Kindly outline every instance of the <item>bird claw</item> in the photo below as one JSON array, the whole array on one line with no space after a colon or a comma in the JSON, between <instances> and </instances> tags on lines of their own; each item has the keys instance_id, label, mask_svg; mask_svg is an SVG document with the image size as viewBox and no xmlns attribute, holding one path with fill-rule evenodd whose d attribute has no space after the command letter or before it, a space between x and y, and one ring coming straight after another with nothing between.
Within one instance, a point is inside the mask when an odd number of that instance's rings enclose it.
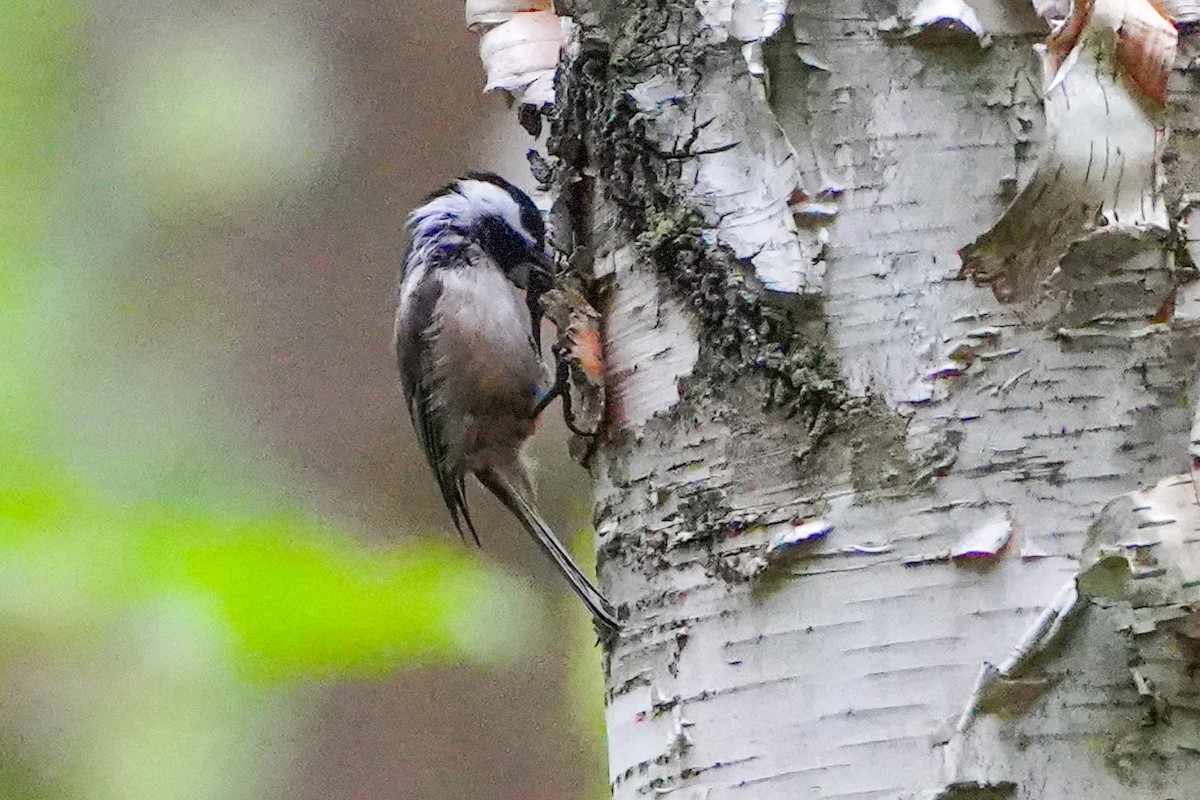
<instances>
[{"instance_id":1,"label":"bird claw","mask_svg":"<svg viewBox=\"0 0 1200 800\"><path fill-rule=\"evenodd\" d=\"M534 412L534 418L538 417L555 399L561 397L564 421L568 429L574 434L587 438L597 437L599 430L585 431L576 426L572 403L570 388L570 366L565 357L565 349L557 343L551 346L551 352L554 358L556 366L555 381L553 385L538 402Z\"/></svg>"}]
</instances>

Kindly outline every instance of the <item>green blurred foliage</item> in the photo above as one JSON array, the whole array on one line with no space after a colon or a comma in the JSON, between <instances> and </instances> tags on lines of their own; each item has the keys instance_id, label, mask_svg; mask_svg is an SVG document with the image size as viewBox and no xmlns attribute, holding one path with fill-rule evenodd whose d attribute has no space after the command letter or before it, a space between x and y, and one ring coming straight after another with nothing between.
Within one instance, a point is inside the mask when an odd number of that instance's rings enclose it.
<instances>
[{"instance_id":1,"label":"green blurred foliage","mask_svg":"<svg viewBox=\"0 0 1200 800\"><path fill-rule=\"evenodd\" d=\"M452 659L498 664L518 654L530 619L531 599L518 583L484 567L461 547L412 544L377 550L273 500L268 482L256 483L243 467L188 447L162 447L188 422L189 401L146 406L137 437L100 437L83 459L67 457L71 434L63 430L80 398L60 388L76 375L70 361L71 339L84 333L76 322L108 273L94 263L74 262L46 243L64 192L72 191L60 150L82 89L79 71L86 25L80 6L59 0L6 0L0 17L0 284L0 592L0 798L261 798L287 758L291 699L285 689L307 679L349 672L375 674L407 664ZM190 177L207 204L252 195L260 201L275 189L255 183L254 163L270 174L297 174L295 161L273 155L311 152L309 139L273 147L292 127L269 102L270 86L246 77L251 60L222 61L200 45L201 70L178 58L165 68L169 81L128 86L141 113L134 126L156 144L151 177L167 185ZM140 463L159 473L140 497L105 489L105 472ZM233 471L240 482L235 500L212 488L226 486ZM142 103L136 92L165 91L170 95ZM137 243L109 245L112 253Z\"/></svg>"},{"instance_id":2,"label":"green blurred foliage","mask_svg":"<svg viewBox=\"0 0 1200 800\"><path fill-rule=\"evenodd\" d=\"M191 595L203 599L227 626L231 644L246 677L271 681L318 676L351 668L376 672L404 663L438 661L465 655L484 662L512 657L526 598L511 581L486 571L450 545L420 544L373 553L320 524L289 513L241 518L151 502L119 507L92 494L49 466L32 462L0 479L0 577L0 621L10 633L31 635L79 623L90 625L99 610L123 610L167 596Z\"/></svg>"}]
</instances>

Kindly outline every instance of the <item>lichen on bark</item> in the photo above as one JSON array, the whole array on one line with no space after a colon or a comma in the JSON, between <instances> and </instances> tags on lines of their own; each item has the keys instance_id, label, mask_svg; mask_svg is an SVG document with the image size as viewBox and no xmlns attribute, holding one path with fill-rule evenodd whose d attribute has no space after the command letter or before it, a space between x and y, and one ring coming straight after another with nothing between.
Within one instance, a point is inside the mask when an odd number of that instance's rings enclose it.
<instances>
[{"instance_id":1,"label":"lichen on bark","mask_svg":"<svg viewBox=\"0 0 1200 800\"><path fill-rule=\"evenodd\" d=\"M772 303L764 289L729 250L709 240L701 214L688 206L671 187L672 161L688 157L686 142L683 150L664 154L649 140L627 94L641 61L631 55L619 56L592 44L568 68L568 76L560 82L561 99L550 138L550 152L562 160L561 184L576 185L581 174L597 173L604 200L618 210L617 228L652 265L693 314L699 326L702 348L698 374L703 380L740 378L749 367L765 377L763 404L812 424L829 420L848 399L836 364L821 342L818 307L810 302L789 310L784 303ZM688 71L695 68L681 49L680 64L663 64L664 68ZM661 20L665 17L647 12L643 20Z\"/></svg>"},{"instance_id":2,"label":"lichen on bark","mask_svg":"<svg viewBox=\"0 0 1200 800\"><path fill-rule=\"evenodd\" d=\"M835 362L818 338L804 333L805 323L818 317L814 302L791 315L780 305L774 305L764 297L765 289L746 273L729 251L705 241L705 232L700 215L684 206L649 209L646 216L647 228L636 238L637 245L677 293L687 300L700 326L703 346L697 377L705 381L738 379L749 369L759 372L766 382L765 408L781 410L789 417L798 417L810 427L824 430L841 411L849 398Z\"/></svg>"}]
</instances>

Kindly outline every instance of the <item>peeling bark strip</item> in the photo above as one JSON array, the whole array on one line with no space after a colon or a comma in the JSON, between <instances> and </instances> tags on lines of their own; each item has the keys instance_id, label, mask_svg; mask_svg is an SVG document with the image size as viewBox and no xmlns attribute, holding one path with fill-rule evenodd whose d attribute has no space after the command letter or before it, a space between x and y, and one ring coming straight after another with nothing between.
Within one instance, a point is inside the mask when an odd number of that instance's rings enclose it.
<instances>
[{"instance_id":1,"label":"peeling bark strip","mask_svg":"<svg viewBox=\"0 0 1200 800\"><path fill-rule=\"evenodd\" d=\"M802 0L784 17L770 0L572 0L555 6L569 20L549 145L561 194L555 226L589 297L604 314L610 427L592 461L603 578L610 596L629 610L629 630L608 654L610 775L615 797L1050 800L1195 797L1200 781L1200 703L1197 698L1200 514L1194 469L1200 426L1194 419L1200 302L1191 255L1200 123L1194 41L1167 45L1195 3L1090 2ZM1061 18L1039 66L1031 48L1047 35L1041 15Z\"/></svg>"},{"instance_id":2,"label":"peeling bark strip","mask_svg":"<svg viewBox=\"0 0 1200 800\"><path fill-rule=\"evenodd\" d=\"M485 91L505 91L524 107L540 108L552 103L554 73L564 35L562 21L551 9L551 0L466 0L466 20L469 28L481 33L480 58L487 72Z\"/></svg>"},{"instance_id":3,"label":"peeling bark strip","mask_svg":"<svg viewBox=\"0 0 1200 800\"><path fill-rule=\"evenodd\" d=\"M1099 0L1078 3L1042 51L1048 140L1032 179L993 228L963 250L963 276L993 287L999 300L1028 299L1045 279L1053 278L1064 254L1086 234L1111 235L1115 242L1097 242L1097 247L1120 246L1119 240L1145 235L1165 237L1169 226L1158 169L1163 133L1163 110L1169 69L1174 59L1177 37L1173 25L1147 0Z\"/></svg>"}]
</instances>

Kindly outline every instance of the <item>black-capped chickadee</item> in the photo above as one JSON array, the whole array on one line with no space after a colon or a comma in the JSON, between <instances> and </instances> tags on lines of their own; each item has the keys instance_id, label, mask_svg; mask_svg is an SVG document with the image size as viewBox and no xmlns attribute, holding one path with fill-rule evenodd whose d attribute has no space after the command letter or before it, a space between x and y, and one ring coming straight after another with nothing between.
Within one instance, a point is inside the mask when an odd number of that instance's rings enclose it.
<instances>
[{"instance_id":1,"label":"black-capped chickadee","mask_svg":"<svg viewBox=\"0 0 1200 800\"><path fill-rule=\"evenodd\" d=\"M545 251L545 225L539 212L525 192L493 173L471 173L430 196L409 218L411 240L404 261L395 325L395 344L403 389L412 421L457 530L465 537L464 527L479 541L468 511L464 479L469 472L519 519L588 607L605 636L620 629L613 608L581 570L534 507L532 485L522 451L549 391L546 369L540 354L540 294L551 287L552 265Z\"/></svg>"}]
</instances>

